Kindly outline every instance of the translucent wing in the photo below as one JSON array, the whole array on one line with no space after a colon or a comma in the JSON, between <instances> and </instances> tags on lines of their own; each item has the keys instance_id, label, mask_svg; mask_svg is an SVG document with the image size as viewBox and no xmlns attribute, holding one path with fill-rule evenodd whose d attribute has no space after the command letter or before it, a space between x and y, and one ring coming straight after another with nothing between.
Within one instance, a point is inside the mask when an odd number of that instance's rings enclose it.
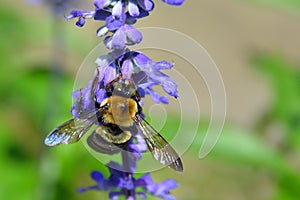
<instances>
[{"instance_id":1,"label":"translucent wing","mask_svg":"<svg viewBox=\"0 0 300 200\"><path fill-rule=\"evenodd\" d=\"M77 118L72 119L64 123L50 132L48 136L45 139L44 143L48 146L54 146L60 144L67 144L77 142L91 127L98 119L101 119L106 109L105 105L104 107L101 107L96 111L89 112L84 114L84 116Z\"/></svg>"},{"instance_id":2,"label":"translucent wing","mask_svg":"<svg viewBox=\"0 0 300 200\"><path fill-rule=\"evenodd\" d=\"M174 170L182 172L183 170L183 165L181 160L176 152L166 140L149 124L139 115L137 114L134 119L134 120L136 124L140 130L145 140L150 151L153 155L156 160L157 160L162 164L167 165Z\"/></svg>"},{"instance_id":3,"label":"translucent wing","mask_svg":"<svg viewBox=\"0 0 300 200\"><path fill-rule=\"evenodd\" d=\"M103 114L103 113L106 108L101 107L97 111L93 110L88 111L88 112L84 109L82 99L83 97L82 92L83 88L79 90L80 94L79 97L75 104L76 108L77 108L79 117L77 118L72 119L64 123L50 132L48 136L45 139L44 143L49 146L54 146L60 144L67 144L77 142L91 127L98 119L102 118ZM97 88L100 78L100 68L97 68L97 73L92 83L91 93L91 97L95 97L95 91Z\"/></svg>"}]
</instances>

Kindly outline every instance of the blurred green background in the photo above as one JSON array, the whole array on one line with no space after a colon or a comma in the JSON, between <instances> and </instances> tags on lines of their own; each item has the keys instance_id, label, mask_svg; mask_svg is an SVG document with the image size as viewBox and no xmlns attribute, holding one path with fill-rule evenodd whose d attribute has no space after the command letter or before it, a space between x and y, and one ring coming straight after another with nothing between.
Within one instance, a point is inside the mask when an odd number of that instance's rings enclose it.
<instances>
[{"instance_id":1,"label":"blurred green background","mask_svg":"<svg viewBox=\"0 0 300 200\"><path fill-rule=\"evenodd\" d=\"M148 18L138 23L138 27L157 26L178 30L192 37L204 46L217 64L224 80L227 97L227 116L226 123L219 141L211 153L203 160L198 159L199 149L208 124L209 110L205 99L200 106L204 107L197 137L189 149L183 156L185 170L183 174L178 174L168 169L159 170L153 174L155 181L159 182L166 178L175 178L181 185L172 193L179 199L198 200L233 199L244 200L253 199L292 200L300 198L300 79L300 39L300 1L292 0L258 0L254 1L238 0L207 0L197 1L187 0L182 7L172 7L157 1L155 10ZM54 16L48 6L34 5L18 1L1 1L0 2L0 113L0 199L12 200L107 199L107 193L93 192L81 194L76 193L76 188L93 184L88 172L95 169L107 172L103 165L90 155L81 143L53 148L48 148L43 145L43 138L57 125L70 118L71 94L76 73L84 58L100 41L95 35L97 24L91 21L82 29L75 26L75 21L67 22L60 16ZM164 128L166 132L171 132L174 124L179 124L179 118L174 114ZM194 119L182 119L188 121Z\"/></svg>"}]
</instances>

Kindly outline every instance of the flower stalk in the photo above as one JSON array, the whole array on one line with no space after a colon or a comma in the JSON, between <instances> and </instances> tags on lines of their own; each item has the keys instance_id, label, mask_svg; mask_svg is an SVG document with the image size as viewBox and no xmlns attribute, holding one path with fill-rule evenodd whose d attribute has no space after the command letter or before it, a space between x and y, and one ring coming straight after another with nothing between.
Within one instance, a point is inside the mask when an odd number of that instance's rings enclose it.
<instances>
[{"instance_id":1,"label":"flower stalk","mask_svg":"<svg viewBox=\"0 0 300 200\"><path fill-rule=\"evenodd\" d=\"M134 82L136 89L136 93L133 100L138 103L137 107L141 109L142 105L142 100L146 95L150 95L154 102L168 104L168 95L175 98L178 98L177 84L161 70L168 70L172 68L173 64L166 61L155 62L141 52L132 51L127 47L140 43L143 37L141 33L133 25L141 18L147 17L154 8L154 2L151 0L94 0L95 10L73 10L65 19L70 20L76 18L76 26L83 27L86 23L86 19L93 19L97 21L103 21L104 25L97 30L96 35L101 37L105 37L103 41L107 49L111 50L110 54L100 56L95 62L98 65L93 80L89 82L88 87L73 92L74 103L71 112L74 118L80 118L87 112L91 111L100 106L111 97L114 90L110 91L108 86L114 86L115 82L120 83ZM104 139L98 136L109 131L116 131L117 128L106 122L101 122L102 129L97 129L96 134L92 134L88 139L88 143L95 151L110 154L121 153L122 159L122 165L115 162L111 162L107 164L111 175L106 179L101 172L93 171L90 176L97 184L86 188L80 188L78 192L84 192L88 190L100 190L109 192L109 198L114 200L124 195L127 200L134 200L138 197L143 199L150 195L159 197L166 200L171 200L176 199L168 192L179 185L173 180L166 180L159 184L154 183L149 172L137 179L134 176L138 160L142 159L142 153L154 147L145 142L145 137L141 137L145 130L136 128L131 129L117 130L122 134L126 135L129 130L130 139L123 143L114 140L114 146L108 143L108 138ZM182 164L179 158L175 158L170 161L175 162L173 166L178 171L182 171ZM164 3L177 6L182 4L184 0L163 0ZM159 84L167 95L161 95L152 89ZM158 161L160 154L156 152L152 152ZM176 152L169 146L171 154L177 156ZM160 135L153 130L154 133L159 135L159 139L166 142ZM165 161L159 161L169 166L172 164ZM147 123L145 126L150 127Z\"/></svg>"}]
</instances>

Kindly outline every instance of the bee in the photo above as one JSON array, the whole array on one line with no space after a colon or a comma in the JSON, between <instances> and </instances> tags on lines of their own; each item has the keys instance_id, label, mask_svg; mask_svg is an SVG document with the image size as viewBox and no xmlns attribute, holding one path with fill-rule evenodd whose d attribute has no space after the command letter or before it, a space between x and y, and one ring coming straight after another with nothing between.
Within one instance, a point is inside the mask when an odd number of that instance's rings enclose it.
<instances>
[{"instance_id":1,"label":"bee","mask_svg":"<svg viewBox=\"0 0 300 200\"><path fill-rule=\"evenodd\" d=\"M111 154L116 153L125 146L127 142L131 139L134 133L140 132L154 158L162 164L182 173L183 169L182 161L176 152L166 140L146 121L142 118L142 109L139 104L140 96L136 89L133 81L117 81L121 78L118 77L105 86L107 98L103 100L101 104L95 103L96 107L95 111L84 112L83 109L79 116L68 121L59 126L49 133L44 142L48 146L53 146L61 144L68 144L76 142L95 124L99 125L88 138L87 141L90 147L99 152ZM96 88L96 78L95 78L92 91Z\"/></svg>"}]
</instances>

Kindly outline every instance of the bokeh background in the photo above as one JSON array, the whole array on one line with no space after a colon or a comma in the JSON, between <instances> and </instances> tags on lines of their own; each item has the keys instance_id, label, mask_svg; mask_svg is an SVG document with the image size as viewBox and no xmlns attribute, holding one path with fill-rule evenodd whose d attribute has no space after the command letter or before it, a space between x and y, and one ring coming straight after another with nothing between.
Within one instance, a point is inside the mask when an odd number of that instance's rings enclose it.
<instances>
[{"instance_id":1,"label":"bokeh background","mask_svg":"<svg viewBox=\"0 0 300 200\"><path fill-rule=\"evenodd\" d=\"M178 199L197 200L235 199L242 200L295 200L300 198L300 68L300 2L292 0L187 0L182 7L172 7L157 1L156 8L148 18L140 21L138 27L158 26L176 30L188 35L204 46L217 65L223 78L227 96L227 118L221 137L212 152L204 159L198 159L199 148L208 125L210 114L209 99L203 95L201 119L196 139L182 158L186 169L182 175L167 169L159 170L153 174L155 181L159 182L166 178L175 178L181 184L173 193ZM66 22L60 13L55 13L49 4L13 0L9 1L1 0L0 5L0 135L0 199L12 200L107 199L107 194L93 191L82 194L76 193L76 188L94 184L89 176L89 172L96 169L108 173L104 166L87 151L81 143L53 148L44 147L43 139L55 126L70 118L71 96L76 72L86 56L101 40L95 36L95 30L100 25L90 20L84 28L79 28L74 25L75 21ZM174 113L162 129L166 138L172 138L172 129L180 120ZM87 2L81 1L84 8L92 8L92 1ZM80 8L77 4L72 8ZM186 118L186 122L194 120ZM185 66L174 66L178 68Z\"/></svg>"}]
</instances>

